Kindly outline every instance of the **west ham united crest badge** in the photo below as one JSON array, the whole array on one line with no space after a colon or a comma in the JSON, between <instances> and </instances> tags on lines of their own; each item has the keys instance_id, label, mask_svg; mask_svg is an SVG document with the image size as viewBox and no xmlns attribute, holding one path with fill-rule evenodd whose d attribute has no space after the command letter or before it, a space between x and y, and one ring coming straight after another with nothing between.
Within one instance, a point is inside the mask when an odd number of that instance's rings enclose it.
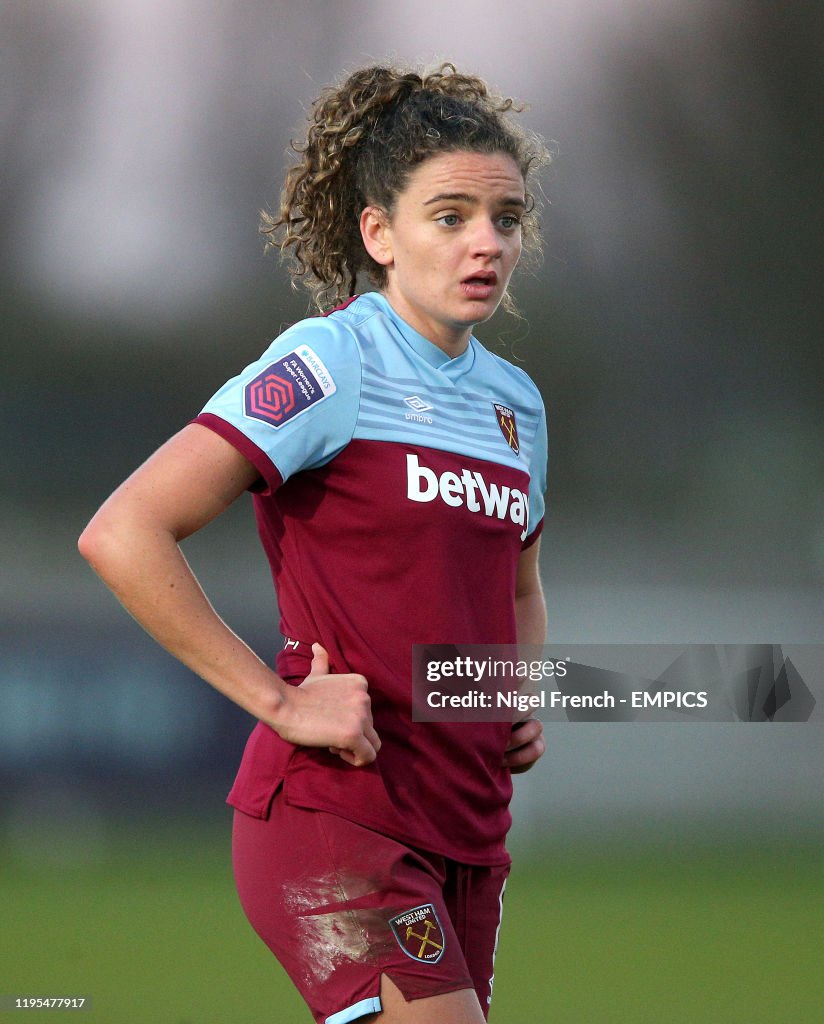
<instances>
[{"instance_id":1,"label":"west ham united crest badge","mask_svg":"<svg viewBox=\"0 0 824 1024\"><path fill-rule=\"evenodd\" d=\"M403 952L413 960L434 964L440 960L445 950L445 938L433 904L427 904L416 907L393 918L388 922Z\"/></svg>"},{"instance_id":2,"label":"west ham united crest badge","mask_svg":"<svg viewBox=\"0 0 824 1024\"><path fill-rule=\"evenodd\" d=\"M497 403L493 403L498 424L506 441L515 453L519 454L519 442L514 411L510 408Z\"/></svg>"}]
</instances>

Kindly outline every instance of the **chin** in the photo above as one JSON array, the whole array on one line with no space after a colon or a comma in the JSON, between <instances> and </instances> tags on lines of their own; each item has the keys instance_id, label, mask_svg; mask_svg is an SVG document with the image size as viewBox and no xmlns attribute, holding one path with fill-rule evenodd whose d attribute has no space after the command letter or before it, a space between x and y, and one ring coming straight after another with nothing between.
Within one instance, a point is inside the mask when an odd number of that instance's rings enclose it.
<instances>
[{"instance_id":1,"label":"chin","mask_svg":"<svg viewBox=\"0 0 824 1024\"><path fill-rule=\"evenodd\" d=\"M470 325L482 323L490 319L497 310L500 304L500 300L493 302L489 300L474 303L474 310L467 319L466 323Z\"/></svg>"}]
</instances>

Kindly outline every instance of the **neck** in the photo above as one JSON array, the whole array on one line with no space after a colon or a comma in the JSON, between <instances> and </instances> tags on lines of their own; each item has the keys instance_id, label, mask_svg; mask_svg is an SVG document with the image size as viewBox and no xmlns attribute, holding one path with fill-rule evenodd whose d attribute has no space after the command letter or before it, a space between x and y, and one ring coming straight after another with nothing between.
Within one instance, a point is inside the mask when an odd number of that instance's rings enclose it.
<instances>
[{"instance_id":1,"label":"neck","mask_svg":"<svg viewBox=\"0 0 824 1024\"><path fill-rule=\"evenodd\" d=\"M472 325L448 325L432 322L425 315L418 313L388 287L381 293L395 311L405 322L422 336L446 353L452 359L461 355L467 350L472 331Z\"/></svg>"}]
</instances>

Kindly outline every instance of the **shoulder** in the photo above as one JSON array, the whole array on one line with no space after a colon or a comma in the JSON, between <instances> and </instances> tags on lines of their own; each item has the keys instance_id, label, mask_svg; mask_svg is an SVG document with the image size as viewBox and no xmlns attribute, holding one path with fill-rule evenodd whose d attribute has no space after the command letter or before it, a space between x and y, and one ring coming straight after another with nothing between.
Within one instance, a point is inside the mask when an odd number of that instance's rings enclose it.
<instances>
[{"instance_id":1,"label":"shoulder","mask_svg":"<svg viewBox=\"0 0 824 1024\"><path fill-rule=\"evenodd\" d=\"M264 354L276 357L301 344L317 347L323 355L334 359L359 356L363 340L368 330L367 325L380 311L366 295L354 297L324 314L308 317L291 325L274 340Z\"/></svg>"},{"instance_id":2,"label":"shoulder","mask_svg":"<svg viewBox=\"0 0 824 1024\"><path fill-rule=\"evenodd\" d=\"M277 356L300 345L311 345L323 350L325 354L334 355L337 349L352 352L357 348L356 337L349 319L342 317L333 311L326 315L310 316L291 325L275 338L263 354L263 357L270 355Z\"/></svg>"},{"instance_id":3,"label":"shoulder","mask_svg":"<svg viewBox=\"0 0 824 1024\"><path fill-rule=\"evenodd\" d=\"M346 391L359 388L362 375L362 348L357 311L350 312L357 303L353 302L326 315L312 316L293 324L283 331L241 375L241 381L247 386L257 380L268 380L271 375L293 381L300 387L301 381L317 384L323 394L328 395L338 390L342 385Z\"/></svg>"},{"instance_id":4,"label":"shoulder","mask_svg":"<svg viewBox=\"0 0 824 1024\"><path fill-rule=\"evenodd\" d=\"M374 293L353 296L338 306L321 315L301 321L301 325L325 324L333 331L340 333L345 332L356 338L358 333L366 329L369 322L379 319L379 315L383 310Z\"/></svg>"}]
</instances>

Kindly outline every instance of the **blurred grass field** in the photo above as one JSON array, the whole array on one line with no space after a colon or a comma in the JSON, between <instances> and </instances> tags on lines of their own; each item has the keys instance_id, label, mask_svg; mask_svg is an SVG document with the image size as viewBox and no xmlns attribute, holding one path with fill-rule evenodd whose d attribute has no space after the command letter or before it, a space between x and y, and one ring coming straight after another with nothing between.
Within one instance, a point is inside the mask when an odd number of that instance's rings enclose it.
<instances>
[{"instance_id":1,"label":"blurred grass field","mask_svg":"<svg viewBox=\"0 0 824 1024\"><path fill-rule=\"evenodd\" d=\"M822 938L824 922L824 872L820 846L775 841L710 849L688 844L668 850L595 849L591 844L550 851L543 859L517 862L507 890L491 1022L502 1024L821 1024L824 1014ZM75 1017L86 1024L304 1024L311 1020L282 971L251 930L238 905L231 876L228 818L225 827L149 825L109 841L93 862L60 859L60 835L53 836L54 848L28 861L9 848L0 857L0 996L85 995L93 1006ZM0 1020L54 1018L54 1011L0 1012Z\"/></svg>"}]
</instances>

